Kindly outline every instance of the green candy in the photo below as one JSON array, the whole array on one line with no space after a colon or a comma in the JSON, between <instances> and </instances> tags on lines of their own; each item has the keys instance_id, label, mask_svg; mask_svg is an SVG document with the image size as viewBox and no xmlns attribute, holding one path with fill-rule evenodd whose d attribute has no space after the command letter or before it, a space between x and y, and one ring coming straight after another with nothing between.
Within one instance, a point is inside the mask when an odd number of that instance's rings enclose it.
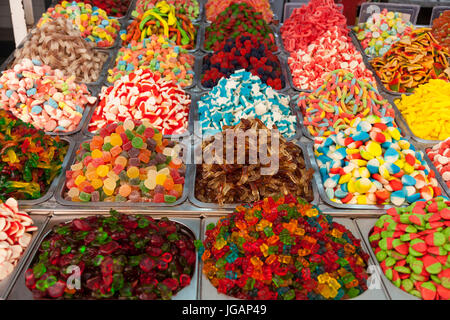
<instances>
[{"instance_id":1,"label":"green candy","mask_svg":"<svg viewBox=\"0 0 450 320\"><path fill-rule=\"evenodd\" d=\"M437 275L433 274L430 275L431 280L437 284L441 284L441 280L440 279Z\"/></svg>"},{"instance_id":2,"label":"green candy","mask_svg":"<svg viewBox=\"0 0 450 320\"><path fill-rule=\"evenodd\" d=\"M387 258L386 258L385 262L387 267L390 267L396 264L396 260L394 258L390 257L389 257Z\"/></svg>"},{"instance_id":3,"label":"green candy","mask_svg":"<svg viewBox=\"0 0 450 320\"><path fill-rule=\"evenodd\" d=\"M417 274L421 274L423 269L423 262L420 260L416 260L409 263L409 264L413 272Z\"/></svg>"},{"instance_id":4,"label":"green candy","mask_svg":"<svg viewBox=\"0 0 450 320\"><path fill-rule=\"evenodd\" d=\"M376 257L379 262L380 262L386 259L387 257L387 252L384 250L380 250L380 251L376 253Z\"/></svg>"},{"instance_id":5,"label":"green candy","mask_svg":"<svg viewBox=\"0 0 450 320\"><path fill-rule=\"evenodd\" d=\"M387 252L388 256L393 258L397 260L403 260L407 257L406 256L401 254L394 250L388 250Z\"/></svg>"},{"instance_id":6,"label":"green candy","mask_svg":"<svg viewBox=\"0 0 450 320\"><path fill-rule=\"evenodd\" d=\"M426 280L427 279L423 276L419 274L413 273L412 272L410 277L413 281L417 281L422 282Z\"/></svg>"},{"instance_id":7,"label":"green candy","mask_svg":"<svg viewBox=\"0 0 450 320\"><path fill-rule=\"evenodd\" d=\"M411 272L410 268L409 268L405 266L397 266L393 268L395 269L394 270L398 271L399 273L403 273L410 274Z\"/></svg>"},{"instance_id":8,"label":"green candy","mask_svg":"<svg viewBox=\"0 0 450 320\"><path fill-rule=\"evenodd\" d=\"M414 282L410 279L406 279L402 280L402 286L403 290L407 291L405 292L410 292L414 287Z\"/></svg>"},{"instance_id":9,"label":"green candy","mask_svg":"<svg viewBox=\"0 0 450 320\"><path fill-rule=\"evenodd\" d=\"M411 233L417 233L417 228L412 225L408 225L405 230L406 232Z\"/></svg>"},{"instance_id":10,"label":"green candy","mask_svg":"<svg viewBox=\"0 0 450 320\"><path fill-rule=\"evenodd\" d=\"M393 276L393 270L390 268L389 268L385 270L385 276L390 280L392 280Z\"/></svg>"},{"instance_id":11,"label":"green candy","mask_svg":"<svg viewBox=\"0 0 450 320\"><path fill-rule=\"evenodd\" d=\"M414 289L407 292L412 295L421 299L422 298L421 294L418 290Z\"/></svg>"}]
</instances>

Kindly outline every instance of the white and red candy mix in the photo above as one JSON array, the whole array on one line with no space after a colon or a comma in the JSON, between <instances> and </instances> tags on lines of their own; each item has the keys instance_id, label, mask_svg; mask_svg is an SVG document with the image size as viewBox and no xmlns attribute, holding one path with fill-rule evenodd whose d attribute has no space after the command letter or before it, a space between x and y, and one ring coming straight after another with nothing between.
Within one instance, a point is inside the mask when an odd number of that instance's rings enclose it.
<instances>
[{"instance_id":1,"label":"white and red candy mix","mask_svg":"<svg viewBox=\"0 0 450 320\"><path fill-rule=\"evenodd\" d=\"M75 82L75 76L65 77L62 70L54 69L47 65L43 65L39 60L32 60L25 58L21 60L10 69L3 71L0 80L0 108L7 110L26 123L30 123L37 128L50 132L70 132L75 130L78 126L81 120L85 105L95 103L96 98L91 96L85 84L79 84Z\"/></svg>"},{"instance_id":2,"label":"white and red candy mix","mask_svg":"<svg viewBox=\"0 0 450 320\"><path fill-rule=\"evenodd\" d=\"M153 127L161 131L163 135L183 134L187 129L188 125L188 118L191 99L179 85L173 82L163 80L159 75L153 74L149 69L143 70L141 69L127 75L114 82L114 85L109 87L103 87L99 98L101 99L98 106L95 111L89 125L89 131L96 131L104 127L109 124L125 121L127 119L139 120L148 119Z\"/></svg>"},{"instance_id":3,"label":"white and red candy mix","mask_svg":"<svg viewBox=\"0 0 450 320\"><path fill-rule=\"evenodd\" d=\"M449 138L435 145L431 148L426 150L428 156L442 177L448 188L450 188L450 138Z\"/></svg>"},{"instance_id":4,"label":"white and red candy mix","mask_svg":"<svg viewBox=\"0 0 450 320\"><path fill-rule=\"evenodd\" d=\"M306 90L315 90L322 84L325 77L329 72L339 69L343 69L349 71L354 74L357 78L366 80L372 83L372 85L376 86L375 80L371 71L366 68L361 54L352 43L347 31L335 26L329 29L321 36L315 40L304 50L300 49L295 53L291 53L288 62L291 70L293 82L296 87Z\"/></svg>"},{"instance_id":5,"label":"white and red candy mix","mask_svg":"<svg viewBox=\"0 0 450 320\"><path fill-rule=\"evenodd\" d=\"M13 270L22 254L31 241L32 237L31 232L36 231L37 227L33 226L33 220L26 213L18 211L18 204L16 200L10 197L6 202L0 204L0 281L6 278Z\"/></svg>"}]
</instances>

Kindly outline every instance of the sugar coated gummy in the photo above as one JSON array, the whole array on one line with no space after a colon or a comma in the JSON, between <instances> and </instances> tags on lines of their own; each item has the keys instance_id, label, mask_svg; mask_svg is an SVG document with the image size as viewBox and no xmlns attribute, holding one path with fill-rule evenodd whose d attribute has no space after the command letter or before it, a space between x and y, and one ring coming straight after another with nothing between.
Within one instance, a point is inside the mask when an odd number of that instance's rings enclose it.
<instances>
[{"instance_id":1,"label":"sugar coated gummy","mask_svg":"<svg viewBox=\"0 0 450 320\"><path fill-rule=\"evenodd\" d=\"M209 21L214 22L222 16L224 16L227 8L236 3L244 3L254 9L254 11L262 13L262 17L266 23L272 22L273 18L273 13L270 4L268 0L208 0L205 5L206 19ZM240 18L244 19L245 15Z\"/></svg>"},{"instance_id":2,"label":"sugar coated gummy","mask_svg":"<svg viewBox=\"0 0 450 320\"><path fill-rule=\"evenodd\" d=\"M108 299L169 300L181 290L189 285L195 269L196 259L194 240L178 223L171 221L166 217L156 220L149 216L121 214L111 209L111 215L91 216L74 220L56 225L41 243L29 269L25 273L25 283L35 299ZM78 267L81 275L80 289L68 287L68 278L72 273L69 268L74 266Z\"/></svg>"},{"instance_id":3,"label":"sugar coated gummy","mask_svg":"<svg viewBox=\"0 0 450 320\"><path fill-rule=\"evenodd\" d=\"M358 204L362 205L373 204L391 204L395 206L400 206L420 200L429 200L442 194L434 174L424 159L422 151L417 150L408 140L402 137L400 131L391 117L378 117L374 115L365 118L357 118L351 121L350 126L346 129L328 137L316 138L314 149L317 162L327 197L332 201L343 204Z\"/></svg>"},{"instance_id":4,"label":"sugar coated gummy","mask_svg":"<svg viewBox=\"0 0 450 320\"><path fill-rule=\"evenodd\" d=\"M385 276L396 286L412 295L425 300L450 300L450 270L449 266L450 236L450 201L446 198L438 197L426 201L422 200L413 203L407 207L388 209L386 213L378 219L369 238L370 243Z\"/></svg>"},{"instance_id":5,"label":"sugar coated gummy","mask_svg":"<svg viewBox=\"0 0 450 320\"><path fill-rule=\"evenodd\" d=\"M66 173L66 178L64 196L67 201L86 202L138 202L173 203L182 196L184 184L185 166L180 158L181 146L172 141L163 139L161 132L151 126L148 120L132 120L128 119L123 122L109 124L103 128L89 141L82 143L76 154L75 162Z\"/></svg>"},{"instance_id":6,"label":"sugar coated gummy","mask_svg":"<svg viewBox=\"0 0 450 320\"><path fill-rule=\"evenodd\" d=\"M214 224L207 225L204 242L197 245L197 250L203 262L203 272L219 293L242 299L275 300L337 300L353 298L367 290L367 271L368 255L361 248L360 241L342 225L333 221L332 217L322 214L319 209L300 198L296 198L291 195L277 198L265 198L246 206L239 206L231 213Z\"/></svg>"},{"instance_id":7,"label":"sugar coated gummy","mask_svg":"<svg viewBox=\"0 0 450 320\"><path fill-rule=\"evenodd\" d=\"M444 181L447 186L448 190L450 190L450 138L445 139L447 140L441 142L426 150L428 156L434 165Z\"/></svg>"},{"instance_id":8,"label":"sugar coated gummy","mask_svg":"<svg viewBox=\"0 0 450 320\"><path fill-rule=\"evenodd\" d=\"M132 0L75 0L67 1L63 0L63 1L60 0L59 3L62 4L66 2L78 3L82 3L89 4L93 7L97 7L105 11L106 11L107 15L120 18L126 15L130 4Z\"/></svg>"}]
</instances>

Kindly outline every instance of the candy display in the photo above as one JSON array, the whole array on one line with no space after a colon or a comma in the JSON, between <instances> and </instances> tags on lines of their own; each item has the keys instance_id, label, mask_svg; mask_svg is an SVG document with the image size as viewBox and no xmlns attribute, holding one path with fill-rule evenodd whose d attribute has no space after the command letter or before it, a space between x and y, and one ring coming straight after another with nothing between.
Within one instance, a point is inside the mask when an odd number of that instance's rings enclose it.
<instances>
[{"instance_id":1,"label":"candy display","mask_svg":"<svg viewBox=\"0 0 450 320\"><path fill-rule=\"evenodd\" d=\"M298 105L301 110L304 117L303 124L312 136L321 137L325 137L348 128L353 119L360 118L373 114L382 117L386 116L391 117L395 117L395 111L386 99L381 96L373 85L344 70L340 69L327 74L322 84L312 93L301 92L298 97Z\"/></svg>"},{"instance_id":2,"label":"candy display","mask_svg":"<svg viewBox=\"0 0 450 320\"><path fill-rule=\"evenodd\" d=\"M181 225L164 217L158 220L146 215L127 215L111 210L111 216L92 216L85 218L79 218L55 226L42 242L30 268L26 271L25 278L26 287L33 293L34 299L111 299L168 300L189 284L193 275L196 262L194 240ZM70 266L78 266L81 276L81 288L69 287Z\"/></svg>"},{"instance_id":3,"label":"candy display","mask_svg":"<svg viewBox=\"0 0 450 320\"><path fill-rule=\"evenodd\" d=\"M327 197L332 201L341 204L391 204L399 206L421 200L429 200L435 196L442 195L433 171L429 167L423 157L423 153L419 151L406 139L401 136L401 132L395 125L391 117L379 117L372 115L365 118L356 118L350 122L350 127L326 138L316 138L315 155Z\"/></svg>"},{"instance_id":4,"label":"candy display","mask_svg":"<svg viewBox=\"0 0 450 320\"><path fill-rule=\"evenodd\" d=\"M426 150L428 156L442 177L442 178L450 190L450 138L443 141Z\"/></svg>"},{"instance_id":5,"label":"candy display","mask_svg":"<svg viewBox=\"0 0 450 320\"><path fill-rule=\"evenodd\" d=\"M228 203L247 203L259 200L265 197L274 196L278 194L291 194L305 198L309 201L313 201L313 194L311 182L314 171L306 168L305 157L301 149L292 142L288 142L280 135L279 142L278 168L270 167L270 163L263 164L256 158L256 164L248 163L245 157L241 163L237 159L243 155L238 155L243 146L239 145L239 139L234 139L233 146L233 154L235 161L231 164L205 163L197 165L195 192L196 198L203 202L223 204ZM242 119L238 125L224 128L237 133L245 133L251 130L264 130L267 136L267 141L259 141L259 146L265 145L268 149L272 144L273 131L268 129L259 119ZM215 140L222 138L224 142L228 133L225 131L202 142L202 151L209 150L215 145ZM220 159L224 163L227 156L227 150L231 147L223 143L223 155L213 154L212 156ZM251 152L250 142L246 138L244 147L245 155ZM266 168L271 174L262 174L262 168Z\"/></svg>"},{"instance_id":6,"label":"candy display","mask_svg":"<svg viewBox=\"0 0 450 320\"><path fill-rule=\"evenodd\" d=\"M306 90L316 90L323 82L329 72L339 69L347 70L352 73L358 78L367 80L375 86L376 82L371 71L367 69L363 61L362 55L356 49L346 31L342 32L338 27L332 27L327 31L314 41L307 47L306 51L300 49L296 52L291 54L288 61L292 76L293 84L298 88Z\"/></svg>"},{"instance_id":7,"label":"candy display","mask_svg":"<svg viewBox=\"0 0 450 320\"><path fill-rule=\"evenodd\" d=\"M136 16L132 23L127 28L127 33L121 35L123 45L127 45L131 40L140 41L153 35L162 35L170 39L178 45L182 46L186 49L194 49L196 44L197 29L192 23L188 16L182 14L175 11L175 7L164 2L158 2L154 8L148 10L144 13Z\"/></svg>"},{"instance_id":8,"label":"candy display","mask_svg":"<svg viewBox=\"0 0 450 320\"><path fill-rule=\"evenodd\" d=\"M186 52L187 51L173 42L161 36L154 35L145 39L141 42L131 41L127 46L121 47L117 54L114 67L108 70L108 76L107 80L111 83L132 72L139 69L150 69L154 74L164 78L164 80L173 81L177 83L182 87L192 86L194 75L193 67L194 63L194 57Z\"/></svg>"},{"instance_id":9,"label":"candy display","mask_svg":"<svg viewBox=\"0 0 450 320\"><path fill-rule=\"evenodd\" d=\"M405 21L402 13L389 11L384 9L380 12L373 13L366 22L359 24L353 28L366 54L370 56L382 56L391 48L392 44L398 41L402 37L411 33L414 27L409 21Z\"/></svg>"},{"instance_id":10,"label":"candy display","mask_svg":"<svg viewBox=\"0 0 450 320\"><path fill-rule=\"evenodd\" d=\"M200 10L200 6L198 0L165 0L169 4L175 6L176 12L181 14L186 15L193 21L199 19ZM160 0L136 0L136 10L138 14L142 14L146 11L154 7Z\"/></svg>"},{"instance_id":11,"label":"candy display","mask_svg":"<svg viewBox=\"0 0 450 320\"><path fill-rule=\"evenodd\" d=\"M59 69L63 71L66 76L76 75L76 81L88 83L97 81L100 75L101 70L108 57L107 53L94 50L94 44L86 41L80 36L79 31L74 30L73 25L67 20L63 18L59 18L46 22L42 27L31 30L31 37L25 42L24 47L15 51L15 61L13 65L19 62L24 58L39 60L53 69Z\"/></svg>"},{"instance_id":12,"label":"candy display","mask_svg":"<svg viewBox=\"0 0 450 320\"><path fill-rule=\"evenodd\" d=\"M420 138L430 140L443 140L450 137L450 117L447 116L450 109L450 82L438 79L432 79L425 84L418 86L414 91L412 95L402 95L401 99L394 101L401 112L413 134Z\"/></svg>"},{"instance_id":13,"label":"candy display","mask_svg":"<svg viewBox=\"0 0 450 320\"><path fill-rule=\"evenodd\" d=\"M266 23L271 23L273 18L273 13L270 4L268 0L208 0L205 5L206 18L208 21L215 22L222 13L229 7L235 3L244 3L248 6L252 7L255 12L260 12L262 15L262 17Z\"/></svg>"},{"instance_id":14,"label":"candy display","mask_svg":"<svg viewBox=\"0 0 450 320\"><path fill-rule=\"evenodd\" d=\"M75 130L79 125L86 105L95 103L96 97L91 97L85 84L80 85L74 82L75 76L65 77L62 71L58 70L53 70L51 67L44 65L38 60L23 59L14 65L13 69L9 69L2 72L0 79L0 108L9 111L24 122L33 124L36 128L51 132L70 132Z\"/></svg>"},{"instance_id":15,"label":"candy display","mask_svg":"<svg viewBox=\"0 0 450 320\"><path fill-rule=\"evenodd\" d=\"M95 43L99 47L112 47L120 29L120 24L117 19L108 17L106 11L82 2L76 3L77 2L70 3L64 0L61 4L54 7L50 7L42 16L36 27L40 27L49 21L61 17L67 19L81 32L81 35L86 41Z\"/></svg>"},{"instance_id":16,"label":"candy display","mask_svg":"<svg viewBox=\"0 0 450 320\"><path fill-rule=\"evenodd\" d=\"M229 77L235 70L244 69L261 78L263 82L277 90L283 89L285 85L285 79L282 72L279 58L269 51L264 43L259 42L256 37L249 33L244 33L234 39L227 39L222 49L206 56L203 61L203 65L202 69L203 75L201 82L204 87L211 88L217 85L218 81L225 77Z\"/></svg>"},{"instance_id":17,"label":"candy display","mask_svg":"<svg viewBox=\"0 0 450 320\"><path fill-rule=\"evenodd\" d=\"M43 196L48 190L50 185L56 177L60 174L63 160L68 150L68 144L57 137L52 137L15 117L10 112L0 109L0 200L6 200L9 196L19 200L26 200L37 199Z\"/></svg>"},{"instance_id":18,"label":"candy display","mask_svg":"<svg viewBox=\"0 0 450 320\"><path fill-rule=\"evenodd\" d=\"M64 197L67 201L86 202L135 202L174 203L183 193L185 166L180 157L180 145L163 138L161 132L151 127L147 120L132 120L128 119L124 122L112 123L103 128L90 141L84 142L76 153L76 158L74 163L66 173Z\"/></svg>"},{"instance_id":19,"label":"candy display","mask_svg":"<svg viewBox=\"0 0 450 320\"><path fill-rule=\"evenodd\" d=\"M300 49L305 51L309 45L324 34L328 29L337 28L342 32L347 34L346 18L341 12L339 8L334 2L333 0L310 0L307 4L295 9L290 17L285 21L280 29L284 47L290 53L296 52Z\"/></svg>"},{"instance_id":20,"label":"candy display","mask_svg":"<svg viewBox=\"0 0 450 320\"><path fill-rule=\"evenodd\" d=\"M19 211L17 200L10 198L4 202L6 203L0 203L0 281L2 281L12 273L23 253L30 243L32 238L32 232L36 231L37 227L33 226L33 220L27 213Z\"/></svg>"},{"instance_id":21,"label":"candy display","mask_svg":"<svg viewBox=\"0 0 450 320\"><path fill-rule=\"evenodd\" d=\"M226 126L237 125L242 118L259 118L267 127L271 128L276 125L281 134L287 138L293 137L296 133L297 117L293 114L289 105L289 97L276 92L270 87L261 82L261 79L244 70L238 70L228 78L222 78L217 85L207 94L202 96L198 103L199 120L201 125L203 135L212 135L221 131Z\"/></svg>"},{"instance_id":22,"label":"candy display","mask_svg":"<svg viewBox=\"0 0 450 320\"><path fill-rule=\"evenodd\" d=\"M140 69L125 76L114 82L114 85L109 87L103 87L99 97L100 101L91 119L89 126L89 131L96 131L109 125L115 124L120 121L130 120L145 120L164 135L181 134L187 131L188 123L188 118L191 100L189 96L176 84L170 81L166 81L156 74L154 74L149 70Z\"/></svg>"},{"instance_id":23,"label":"candy display","mask_svg":"<svg viewBox=\"0 0 450 320\"><path fill-rule=\"evenodd\" d=\"M275 44L274 35L270 27L262 18L261 12L256 12L252 7L245 3L236 3L231 5L219 15L215 21L205 29L205 37L204 48L207 50L214 50L212 51L223 50L224 42L229 39L233 39L245 33L252 34L259 42L264 43L269 50L277 52L278 48Z\"/></svg>"},{"instance_id":24,"label":"candy display","mask_svg":"<svg viewBox=\"0 0 450 320\"><path fill-rule=\"evenodd\" d=\"M450 10L446 10L448 11L445 11L437 18L432 22L432 30L431 32L434 37L440 45L446 48L450 53L450 34L448 28L449 30L450 22Z\"/></svg>"},{"instance_id":25,"label":"candy display","mask_svg":"<svg viewBox=\"0 0 450 320\"><path fill-rule=\"evenodd\" d=\"M441 196L427 201L414 202L410 206L402 208L391 208L382 216L377 221L369 238L373 250L385 275L394 285L410 294L425 300L450 300L449 265L449 257L448 252L450 248L450 201L445 201Z\"/></svg>"},{"instance_id":26,"label":"candy display","mask_svg":"<svg viewBox=\"0 0 450 320\"><path fill-rule=\"evenodd\" d=\"M450 69L448 59L450 55L448 51L438 44L432 35L429 28L415 29L410 35L402 37L401 40L393 44L383 57L374 58L371 63L381 81L385 86L389 90L402 93L407 92L411 92L420 85L426 83L432 79L441 79L446 81L450 81Z\"/></svg>"},{"instance_id":27,"label":"candy display","mask_svg":"<svg viewBox=\"0 0 450 320\"><path fill-rule=\"evenodd\" d=\"M89 4L93 7L97 7L107 12L107 16L120 17L118 18L125 16L128 10L130 4L132 0L69 0L72 2ZM62 4L69 1L58 1Z\"/></svg>"},{"instance_id":28,"label":"candy display","mask_svg":"<svg viewBox=\"0 0 450 320\"><path fill-rule=\"evenodd\" d=\"M206 237L202 245L197 247L202 256L203 272L220 293L242 299L275 300L320 300L329 299L336 300L353 298L367 290L367 274L365 270L368 263L368 254L363 251L358 240L342 225L333 221L332 217L322 214L320 210L300 198L296 198L290 195L278 198L266 198L247 206L238 206L233 213L220 219L216 225L212 224L207 226Z\"/></svg>"}]
</instances>

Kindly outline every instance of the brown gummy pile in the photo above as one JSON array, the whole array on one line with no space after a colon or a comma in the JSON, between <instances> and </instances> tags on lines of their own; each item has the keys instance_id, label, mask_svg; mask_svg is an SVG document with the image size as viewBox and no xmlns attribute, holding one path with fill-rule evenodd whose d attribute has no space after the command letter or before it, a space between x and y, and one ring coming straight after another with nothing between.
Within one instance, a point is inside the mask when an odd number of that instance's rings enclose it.
<instances>
[{"instance_id":1,"label":"brown gummy pile","mask_svg":"<svg viewBox=\"0 0 450 320\"><path fill-rule=\"evenodd\" d=\"M71 23L67 19L59 18L45 24L39 28L34 28L31 32L31 37L27 40L22 48L16 51L14 64L24 58L35 59L39 60L53 69L61 69L67 77L75 75L76 81L86 83L95 82L99 78L102 67L108 56L106 53L94 50L95 44L88 42L82 38L80 32L74 29Z\"/></svg>"},{"instance_id":2,"label":"brown gummy pile","mask_svg":"<svg viewBox=\"0 0 450 320\"><path fill-rule=\"evenodd\" d=\"M238 125L231 127L224 127L224 132L217 134L223 136L224 145L223 150L223 164L208 164L204 163L197 166L195 194L197 199L203 202L223 204L228 203L247 203L257 201L263 198L290 194L302 197L308 201L313 201L313 194L311 182L314 170L306 168L304 157L301 149L292 142L287 142L281 135L279 142L279 164L278 171L271 175L261 175L261 168L270 167L270 163L265 165L260 164L258 156L257 164L249 164L249 142L247 138L245 143L246 157L245 164L237 164L237 138L234 139L234 164L226 164L226 130L245 131L252 129L259 130L263 129L267 130L267 149L271 150L271 131L258 119L242 119ZM202 150L213 147L217 135L203 142Z\"/></svg>"}]
</instances>

